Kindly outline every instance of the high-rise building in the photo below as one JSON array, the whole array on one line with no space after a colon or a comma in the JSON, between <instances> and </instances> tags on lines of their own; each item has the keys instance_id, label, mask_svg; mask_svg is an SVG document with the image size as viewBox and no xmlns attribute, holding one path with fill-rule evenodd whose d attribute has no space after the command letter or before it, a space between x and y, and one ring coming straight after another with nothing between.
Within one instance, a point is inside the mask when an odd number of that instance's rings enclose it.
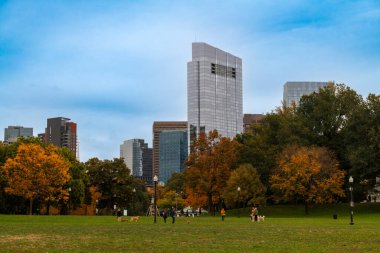
<instances>
[{"instance_id":1,"label":"high-rise building","mask_svg":"<svg viewBox=\"0 0 380 253\"><path fill-rule=\"evenodd\" d=\"M187 130L187 121L155 121L153 124L153 176L155 175L159 176L160 174L160 133L164 131L181 130Z\"/></svg>"},{"instance_id":2,"label":"high-rise building","mask_svg":"<svg viewBox=\"0 0 380 253\"><path fill-rule=\"evenodd\" d=\"M123 158L128 168L130 169L133 176L138 177L148 183L147 181L151 180L151 172L149 174L148 170L152 171L152 149L148 148L148 144L142 139L130 139L132 140L127 140L123 142L120 146L120 157Z\"/></svg>"},{"instance_id":3,"label":"high-rise building","mask_svg":"<svg viewBox=\"0 0 380 253\"><path fill-rule=\"evenodd\" d=\"M10 144L16 142L17 142L18 138L23 137L33 137L33 128L26 128L22 126L8 126L8 127L4 129L4 144Z\"/></svg>"},{"instance_id":4,"label":"high-rise building","mask_svg":"<svg viewBox=\"0 0 380 253\"><path fill-rule=\"evenodd\" d=\"M242 59L205 43L192 43L192 61L188 63L187 67L188 75L187 85L188 107L188 122L190 141L194 139L199 133L203 132L207 133L215 129L223 136L232 138L243 130L242 85Z\"/></svg>"},{"instance_id":5,"label":"high-rise building","mask_svg":"<svg viewBox=\"0 0 380 253\"><path fill-rule=\"evenodd\" d=\"M187 130L182 130L180 131L164 131L160 133L160 163L159 180L166 184L168 180L174 172L184 172L184 163L187 157L188 153L187 134Z\"/></svg>"},{"instance_id":6,"label":"high-rise building","mask_svg":"<svg viewBox=\"0 0 380 253\"><path fill-rule=\"evenodd\" d=\"M77 153L77 123L71 122L69 118L59 117L55 118L51 118L47 119L47 128L45 128L45 135L39 135L45 137L45 143L50 143L58 147L66 147L71 150L74 155L78 158Z\"/></svg>"},{"instance_id":7,"label":"high-rise building","mask_svg":"<svg viewBox=\"0 0 380 253\"><path fill-rule=\"evenodd\" d=\"M298 106L301 98L304 95L308 95L314 92L319 92L319 89L324 87L328 85L328 82L321 82L301 81L295 82L291 81L293 82L286 82L284 85L283 100L286 106L290 107L293 101L295 102L296 106Z\"/></svg>"}]
</instances>

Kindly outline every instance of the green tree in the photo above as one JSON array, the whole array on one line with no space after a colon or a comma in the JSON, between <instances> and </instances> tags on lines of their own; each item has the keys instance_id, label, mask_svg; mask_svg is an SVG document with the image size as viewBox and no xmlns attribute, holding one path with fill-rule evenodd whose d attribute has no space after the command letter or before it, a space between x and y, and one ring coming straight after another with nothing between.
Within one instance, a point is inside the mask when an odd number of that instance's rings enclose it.
<instances>
[{"instance_id":1,"label":"green tree","mask_svg":"<svg viewBox=\"0 0 380 253\"><path fill-rule=\"evenodd\" d=\"M228 206L233 206L237 203L243 203L244 206L256 206L260 204L264 204L266 200L266 189L262 183L256 169L250 164L242 164L237 169L232 172L230 177L227 183L227 187L225 189L223 194L225 202ZM240 191L238 191L238 186Z\"/></svg>"},{"instance_id":2,"label":"green tree","mask_svg":"<svg viewBox=\"0 0 380 253\"><path fill-rule=\"evenodd\" d=\"M174 173L173 173L167 182L166 187L165 185L166 190L171 190L177 193L181 193L182 197L185 192L185 174L183 173L176 172Z\"/></svg>"},{"instance_id":3,"label":"green tree","mask_svg":"<svg viewBox=\"0 0 380 253\"><path fill-rule=\"evenodd\" d=\"M368 182L368 187L372 188L375 182L375 177L380 175L380 99L379 95L370 94L360 107L359 105L355 110L346 128L343 142L346 149L345 156L346 160L350 163L351 167L350 174L356 178L360 182Z\"/></svg>"}]
</instances>

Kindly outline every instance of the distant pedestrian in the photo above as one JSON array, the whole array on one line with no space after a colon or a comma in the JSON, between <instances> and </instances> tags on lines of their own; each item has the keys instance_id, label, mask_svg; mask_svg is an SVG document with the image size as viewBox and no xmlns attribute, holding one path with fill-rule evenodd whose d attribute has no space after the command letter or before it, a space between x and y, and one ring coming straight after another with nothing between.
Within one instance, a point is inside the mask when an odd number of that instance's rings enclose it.
<instances>
[{"instance_id":1,"label":"distant pedestrian","mask_svg":"<svg viewBox=\"0 0 380 253\"><path fill-rule=\"evenodd\" d=\"M254 217L256 208L254 207L252 207L251 212L251 216L250 214L251 218L251 222L254 222Z\"/></svg>"},{"instance_id":2,"label":"distant pedestrian","mask_svg":"<svg viewBox=\"0 0 380 253\"><path fill-rule=\"evenodd\" d=\"M118 208L117 211L116 215L117 213L117 221L120 222L121 222L122 218L121 220L122 213L120 208Z\"/></svg>"},{"instance_id":3,"label":"distant pedestrian","mask_svg":"<svg viewBox=\"0 0 380 253\"><path fill-rule=\"evenodd\" d=\"M220 212L222 219L222 221L224 221L226 213L224 208L222 208Z\"/></svg>"},{"instance_id":4,"label":"distant pedestrian","mask_svg":"<svg viewBox=\"0 0 380 253\"><path fill-rule=\"evenodd\" d=\"M163 215L164 223L166 223L166 221L168 213L167 209L166 207L163 211Z\"/></svg>"},{"instance_id":5,"label":"distant pedestrian","mask_svg":"<svg viewBox=\"0 0 380 253\"><path fill-rule=\"evenodd\" d=\"M254 219L256 223L258 220L258 208L256 207L254 211Z\"/></svg>"},{"instance_id":6,"label":"distant pedestrian","mask_svg":"<svg viewBox=\"0 0 380 253\"><path fill-rule=\"evenodd\" d=\"M174 225L175 221L175 216L176 214L175 209L176 208L172 207L170 213L171 218L172 216L172 222Z\"/></svg>"}]
</instances>

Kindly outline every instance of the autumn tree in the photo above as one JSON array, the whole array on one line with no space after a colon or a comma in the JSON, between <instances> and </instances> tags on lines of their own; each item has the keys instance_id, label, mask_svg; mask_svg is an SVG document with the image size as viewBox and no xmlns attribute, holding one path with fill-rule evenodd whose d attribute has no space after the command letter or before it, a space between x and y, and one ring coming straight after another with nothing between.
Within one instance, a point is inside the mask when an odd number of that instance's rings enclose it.
<instances>
[{"instance_id":1,"label":"autumn tree","mask_svg":"<svg viewBox=\"0 0 380 253\"><path fill-rule=\"evenodd\" d=\"M250 164L242 164L237 169L232 172L230 177L227 182L227 186L224 190L224 194L223 194L226 205L233 206L237 203L243 203L244 206L255 206L260 204L264 204L266 200L265 193L266 195L266 189L262 183L256 169ZM238 191L238 186L240 191Z\"/></svg>"},{"instance_id":2,"label":"autumn tree","mask_svg":"<svg viewBox=\"0 0 380 253\"><path fill-rule=\"evenodd\" d=\"M194 142L191 147L191 151L186 163L187 167L185 172L186 182L186 186L190 189L193 196L207 196L208 210L210 212L214 210L214 205L220 203L224 187L225 187L230 176L231 170L236 167L236 162L237 142L224 137L221 137L215 129L207 135L202 133Z\"/></svg>"},{"instance_id":3,"label":"autumn tree","mask_svg":"<svg viewBox=\"0 0 380 253\"><path fill-rule=\"evenodd\" d=\"M300 199L305 203L305 213L308 214L308 206L313 203L318 204L329 203L334 202L336 197L342 197L345 195L342 188L344 181L345 172L339 169L339 165L337 161L330 151L326 148L316 147L301 147L293 145L284 149L277 161L278 167L270 179L271 187L275 192L274 197L278 200L288 201Z\"/></svg>"},{"instance_id":4,"label":"autumn tree","mask_svg":"<svg viewBox=\"0 0 380 253\"><path fill-rule=\"evenodd\" d=\"M67 190L63 186L67 183L70 178L69 171L69 166L67 162L57 154L57 148L51 145L46 146L45 148L37 144L30 143L32 144L22 144L18 146L17 155L13 158L9 158L6 162L3 168L6 176L8 185L5 189L6 192L13 195L21 196L29 200L30 204L29 213L32 214L33 201L37 196L45 200L52 198L64 198L67 194Z\"/></svg>"}]
</instances>

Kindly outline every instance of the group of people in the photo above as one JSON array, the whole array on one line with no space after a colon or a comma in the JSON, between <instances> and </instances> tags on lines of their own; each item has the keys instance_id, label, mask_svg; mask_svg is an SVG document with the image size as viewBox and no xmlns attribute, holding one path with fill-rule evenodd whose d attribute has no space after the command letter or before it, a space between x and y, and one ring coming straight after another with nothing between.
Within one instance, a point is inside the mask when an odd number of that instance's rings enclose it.
<instances>
[{"instance_id":1,"label":"group of people","mask_svg":"<svg viewBox=\"0 0 380 253\"><path fill-rule=\"evenodd\" d=\"M176 223L175 222L176 211L174 207L172 207L168 213L168 209L166 207L163 211L162 216L164 220L164 223L166 223L166 218L167 220L168 214L172 219L172 223Z\"/></svg>"},{"instance_id":2,"label":"group of people","mask_svg":"<svg viewBox=\"0 0 380 253\"><path fill-rule=\"evenodd\" d=\"M258 209L256 207L252 207L251 213L250 217L251 215L251 221L253 222L257 222L258 220ZM226 212L224 208L223 207L220 211L220 214L223 222L225 220Z\"/></svg>"}]
</instances>

